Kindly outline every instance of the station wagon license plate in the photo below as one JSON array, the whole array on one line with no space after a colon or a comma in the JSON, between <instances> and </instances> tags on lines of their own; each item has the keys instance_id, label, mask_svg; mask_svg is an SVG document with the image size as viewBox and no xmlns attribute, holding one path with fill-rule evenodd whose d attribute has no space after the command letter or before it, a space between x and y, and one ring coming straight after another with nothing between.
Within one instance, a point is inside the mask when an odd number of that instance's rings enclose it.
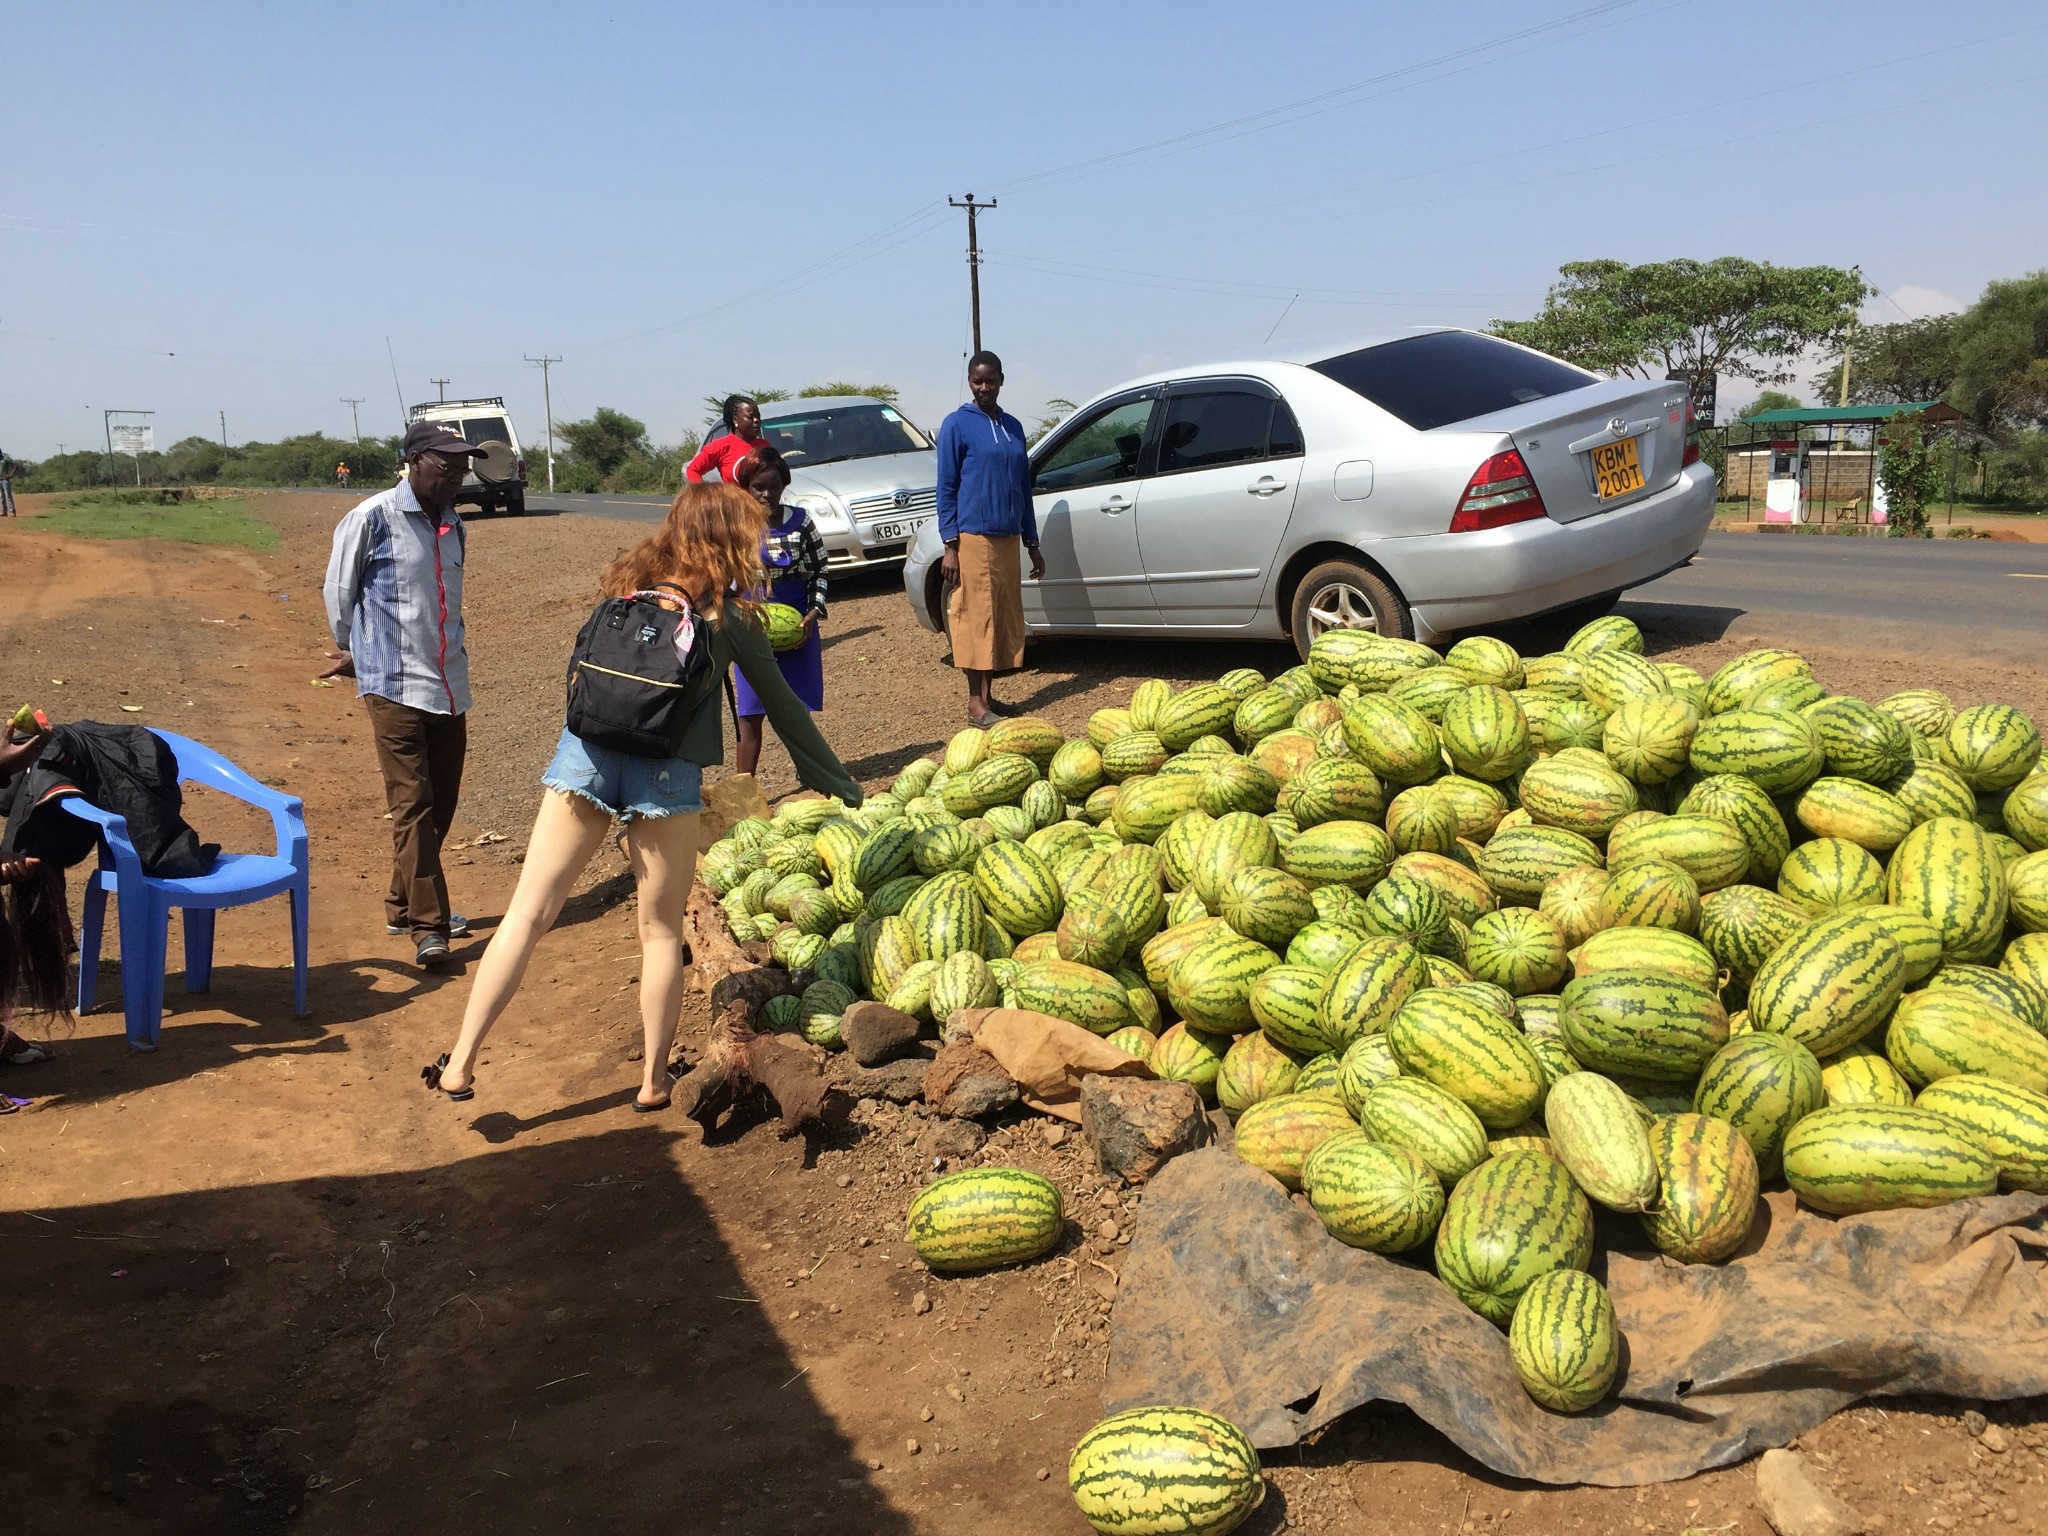
<instances>
[{"instance_id":1,"label":"station wagon license plate","mask_svg":"<svg viewBox=\"0 0 2048 1536\"><path fill-rule=\"evenodd\" d=\"M868 526L868 532L872 543L906 542L913 538L928 519L921 518L880 522Z\"/></svg>"},{"instance_id":2,"label":"station wagon license plate","mask_svg":"<svg viewBox=\"0 0 2048 1536\"><path fill-rule=\"evenodd\" d=\"M1629 437L1613 443L1595 446L1590 453L1595 478L1597 494L1603 501L1643 489L1645 482L1639 460L1637 438Z\"/></svg>"}]
</instances>

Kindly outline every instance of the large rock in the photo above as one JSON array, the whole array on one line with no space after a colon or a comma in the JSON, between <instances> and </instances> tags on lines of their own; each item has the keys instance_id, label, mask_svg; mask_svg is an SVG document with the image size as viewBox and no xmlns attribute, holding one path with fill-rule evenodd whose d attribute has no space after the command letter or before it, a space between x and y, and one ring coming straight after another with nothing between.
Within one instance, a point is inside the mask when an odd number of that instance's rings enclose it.
<instances>
[{"instance_id":1,"label":"large rock","mask_svg":"<svg viewBox=\"0 0 2048 1536\"><path fill-rule=\"evenodd\" d=\"M843 1063L834 1075L857 1099L882 1100L901 1105L922 1101L925 1081L930 1062L921 1056L911 1056L870 1070L838 1058Z\"/></svg>"},{"instance_id":2,"label":"large rock","mask_svg":"<svg viewBox=\"0 0 2048 1536\"><path fill-rule=\"evenodd\" d=\"M1090 1074L1083 1079L1080 1104L1082 1125L1094 1142L1101 1171L1135 1182L1146 1180L1171 1158L1204 1145L1212 1134L1200 1095L1187 1083Z\"/></svg>"},{"instance_id":3,"label":"large rock","mask_svg":"<svg viewBox=\"0 0 2048 1536\"><path fill-rule=\"evenodd\" d=\"M855 1062L864 1067L874 1067L906 1054L915 1047L920 1027L915 1016L874 1001L858 1001L847 1008L841 1018L840 1033L847 1050Z\"/></svg>"},{"instance_id":4,"label":"large rock","mask_svg":"<svg viewBox=\"0 0 2048 1536\"><path fill-rule=\"evenodd\" d=\"M925 1078L924 1099L936 1114L963 1119L978 1119L1016 1104L1020 1097L1020 1087L993 1058L970 1044L943 1045L935 1056Z\"/></svg>"},{"instance_id":5,"label":"large rock","mask_svg":"<svg viewBox=\"0 0 2048 1536\"><path fill-rule=\"evenodd\" d=\"M1758 1501L1764 1516L1778 1536L1857 1536L1868 1528L1859 1513L1814 1482L1799 1454L1776 1448L1765 1452L1758 1465L1756 1476Z\"/></svg>"},{"instance_id":6,"label":"large rock","mask_svg":"<svg viewBox=\"0 0 2048 1536\"><path fill-rule=\"evenodd\" d=\"M923 1156L955 1161L974 1155L987 1142L987 1132L973 1120L941 1118L930 1122L916 1139L915 1148Z\"/></svg>"}]
</instances>

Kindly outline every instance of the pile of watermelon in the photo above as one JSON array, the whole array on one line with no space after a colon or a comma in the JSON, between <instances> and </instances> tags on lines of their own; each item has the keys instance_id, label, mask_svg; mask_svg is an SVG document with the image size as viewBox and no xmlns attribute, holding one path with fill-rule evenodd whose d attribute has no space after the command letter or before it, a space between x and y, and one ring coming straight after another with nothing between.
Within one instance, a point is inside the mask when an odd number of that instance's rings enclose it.
<instances>
[{"instance_id":1,"label":"pile of watermelon","mask_svg":"<svg viewBox=\"0 0 2048 1536\"><path fill-rule=\"evenodd\" d=\"M2048 774L2036 725L2017 709L1913 688L1873 703L1830 693L1794 651L1752 650L1712 675L1646 659L1635 624L1613 616L1584 627L1556 654L1525 658L1497 638L1462 639L1446 653L1356 630L1320 636L1305 663L1271 679L1246 669L1180 690L1149 680L1075 739L1032 717L963 732L860 809L809 798L735 827L702 861L734 929L815 980L764 1010L767 1024L834 1047L840 1012L862 995L940 1022L955 1009L1004 1003L1071 1019L1195 1088L1235 1117L1238 1155L1300 1191L1342 1242L1389 1253L1432 1248L1437 1274L1465 1303L1502 1326L1531 1395L1562 1411L1599 1401L1619 1358L1612 1309L1588 1269L1595 1204L1639 1215L1647 1242L1684 1262L1720 1262L1744 1243L1762 1185L1779 1178L1821 1212L1933 1205L2006 1187L2048 1190Z\"/></svg>"}]
</instances>

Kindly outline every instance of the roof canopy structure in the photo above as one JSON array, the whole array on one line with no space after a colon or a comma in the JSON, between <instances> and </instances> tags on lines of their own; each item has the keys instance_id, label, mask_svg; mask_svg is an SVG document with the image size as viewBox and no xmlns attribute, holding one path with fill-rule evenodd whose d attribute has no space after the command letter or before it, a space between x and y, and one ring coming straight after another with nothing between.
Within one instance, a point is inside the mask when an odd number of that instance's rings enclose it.
<instances>
[{"instance_id":1,"label":"roof canopy structure","mask_svg":"<svg viewBox=\"0 0 2048 1536\"><path fill-rule=\"evenodd\" d=\"M1939 401L1895 403L1771 410L1740 418L1730 425L1743 424L1757 425L1780 424L1804 426L1839 424L1868 424L1905 414L1925 413L1931 423L1943 425L1965 421L1967 414Z\"/></svg>"}]
</instances>

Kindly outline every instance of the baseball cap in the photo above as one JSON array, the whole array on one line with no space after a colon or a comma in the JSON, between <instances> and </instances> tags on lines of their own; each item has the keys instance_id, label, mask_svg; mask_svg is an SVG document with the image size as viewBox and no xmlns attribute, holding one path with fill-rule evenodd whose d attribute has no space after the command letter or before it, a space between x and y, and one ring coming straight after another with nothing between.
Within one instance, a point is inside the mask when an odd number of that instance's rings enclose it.
<instances>
[{"instance_id":1,"label":"baseball cap","mask_svg":"<svg viewBox=\"0 0 2048 1536\"><path fill-rule=\"evenodd\" d=\"M431 452L467 455L475 455L485 450L469 443L443 423L419 420L409 427L403 440L402 457L409 459L418 454Z\"/></svg>"}]
</instances>

